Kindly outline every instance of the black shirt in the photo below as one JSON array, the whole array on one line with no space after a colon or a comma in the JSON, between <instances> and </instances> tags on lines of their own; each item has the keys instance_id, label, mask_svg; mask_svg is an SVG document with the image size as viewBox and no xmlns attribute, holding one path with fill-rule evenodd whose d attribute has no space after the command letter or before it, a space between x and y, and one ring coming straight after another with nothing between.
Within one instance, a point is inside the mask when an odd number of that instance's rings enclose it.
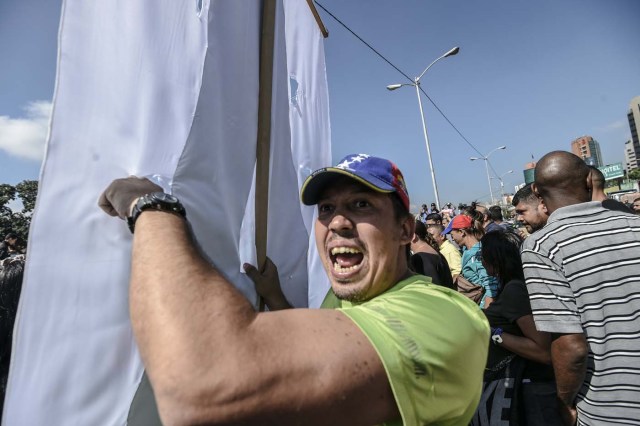
<instances>
[{"instance_id":1,"label":"black shirt","mask_svg":"<svg viewBox=\"0 0 640 426\"><path fill-rule=\"evenodd\" d=\"M524 336L516 322L520 318L532 313L528 294L525 283L521 280L516 279L507 283L499 295L484 312L492 328L501 328L506 333L522 337ZM524 377L532 379L545 380L553 380L553 371L551 366L542 364L527 360L527 366ZM512 353L500 345L490 343L487 366L489 369L497 364Z\"/></svg>"},{"instance_id":2,"label":"black shirt","mask_svg":"<svg viewBox=\"0 0 640 426\"><path fill-rule=\"evenodd\" d=\"M450 269L446 260L442 254L437 254L421 252L417 252L411 256L411 264L413 269L416 273L430 277L433 283L444 286L448 288L455 289Z\"/></svg>"},{"instance_id":3,"label":"black shirt","mask_svg":"<svg viewBox=\"0 0 640 426\"><path fill-rule=\"evenodd\" d=\"M627 213L634 214L634 212L622 202L612 199L607 199L601 202L604 209L619 211Z\"/></svg>"},{"instance_id":4,"label":"black shirt","mask_svg":"<svg viewBox=\"0 0 640 426\"><path fill-rule=\"evenodd\" d=\"M7 243L3 241L4 242L0 242L0 260L2 260L10 256L8 250L9 248Z\"/></svg>"}]
</instances>

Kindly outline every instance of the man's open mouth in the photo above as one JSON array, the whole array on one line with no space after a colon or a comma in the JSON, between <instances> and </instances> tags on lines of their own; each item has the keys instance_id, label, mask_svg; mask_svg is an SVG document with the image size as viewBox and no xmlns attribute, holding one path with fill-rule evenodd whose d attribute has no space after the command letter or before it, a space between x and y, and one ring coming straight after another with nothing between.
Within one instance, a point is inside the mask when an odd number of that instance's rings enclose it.
<instances>
[{"instance_id":1,"label":"man's open mouth","mask_svg":"<svg viewBox=\"0 0 640 426\"><path fill-rule=\"evenodd\" d=\"M358 248L350 247L333 247L330 252L330 256L333 266L334 271L338 273L347 273L356 270L360 265L363 259L363 254Z\"/></svg>"}]
</instances>

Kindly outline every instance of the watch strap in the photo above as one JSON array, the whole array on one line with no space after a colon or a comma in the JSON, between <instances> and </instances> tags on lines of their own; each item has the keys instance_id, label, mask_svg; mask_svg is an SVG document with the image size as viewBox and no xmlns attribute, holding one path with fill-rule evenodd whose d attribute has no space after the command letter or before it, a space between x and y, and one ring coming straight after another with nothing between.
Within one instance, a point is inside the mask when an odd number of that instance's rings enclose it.
<instances>
[{"instance_id":1,"label":"watch strap","mask_svg":"<svg viewBox=\"0 0 640 426\"><path fill-rule=\"evenodd\" d=\"M142 212L148 210L154 210L167 212L177 214L185 218L186 216L186 211L181 203L176 197L170 196L172 200L168 201L161 198L166 198L167 194L161 193L154 193L146 194L138 198L134 205L130 215L126 219L129 228L132 234L134 233L136 221Z\"/></svg>"},{"instance_id":2,"label":"watch strap","mask_svg":"<svg viewBox=\"0 0 640 426\"><path fill-rule=\"evenodd\" d=\"M494 329L492 333L491 338L492 342L497 345L497 344L501 344L503 342L502 335L503 331L501 327L500 329L499 327L495 329Z\"/></svg>"}]
</instances>

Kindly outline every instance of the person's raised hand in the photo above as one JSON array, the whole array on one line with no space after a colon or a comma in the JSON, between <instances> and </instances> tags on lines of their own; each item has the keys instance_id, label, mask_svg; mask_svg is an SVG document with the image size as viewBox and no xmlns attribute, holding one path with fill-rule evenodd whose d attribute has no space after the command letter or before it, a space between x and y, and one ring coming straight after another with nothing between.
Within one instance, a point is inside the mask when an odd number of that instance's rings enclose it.
<instances>
[{"instance_id":1,"label":"person's raised hand","mask_svg":"<svg viewBox=\"0 0 640 426\"><path fill-rule=\"evenodd\" d=\"M254 283L257 292L264 300L271 311L291 308L280 286L278 271L274 263L267 257L261 272L255 267L247 263L243 264L244 270Z\"/></svg>"},{"instance_id":2,"label":"person's raised hand","mask_svg":"<svg viewBox=\"0 0 640 426\"><path fill-rule=\"evenodd\" d=\"M100 196L98 203L99 207L108 214L112 216L118 216L123 219L130 215L134 202L140 197L149 193L156 192L163 192L162 188L145 178L132 176L127 178L116 179L106 188Z\"/></svg>"}]
</instances>

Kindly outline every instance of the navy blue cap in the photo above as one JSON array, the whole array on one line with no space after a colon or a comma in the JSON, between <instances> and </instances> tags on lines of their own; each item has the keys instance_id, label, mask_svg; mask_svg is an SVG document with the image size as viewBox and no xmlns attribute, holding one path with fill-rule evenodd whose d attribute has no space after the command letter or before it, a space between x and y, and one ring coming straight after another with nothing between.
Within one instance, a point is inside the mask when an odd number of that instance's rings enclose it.
<instances>
[{"instance_id":1,"label":"navy blue cap","mask_svg":"<svg viewBox=\"0 0 640 426\"><path fill-rule=\"evenodd\" d=\"M345 157L334 167L321 168L312 173L303 183L301 191L301 201L306 205L313 205L317 203L322 192L331 181L339 176L348 176L374 190L383 193L396 193L408 212L410 203L408 193L402 173L395 164L388 160L364 154L352 154Z\"/></svg>"}]
</instances>

